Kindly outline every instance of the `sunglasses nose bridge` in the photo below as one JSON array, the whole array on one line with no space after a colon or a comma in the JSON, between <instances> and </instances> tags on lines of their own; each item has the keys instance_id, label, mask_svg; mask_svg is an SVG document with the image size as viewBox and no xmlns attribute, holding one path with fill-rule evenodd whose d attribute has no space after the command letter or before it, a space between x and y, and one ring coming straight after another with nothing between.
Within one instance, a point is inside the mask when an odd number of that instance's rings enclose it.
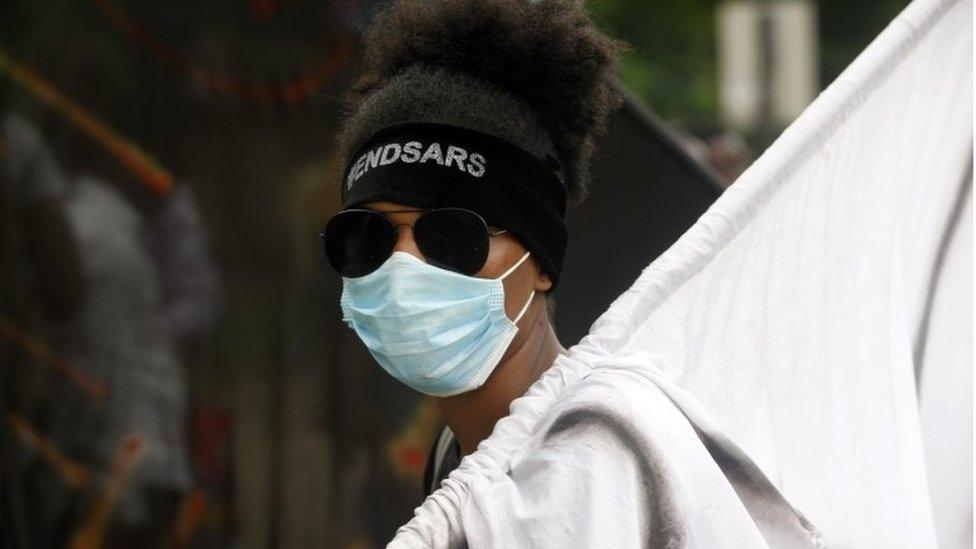
<instances>
[{"instance_id":1,"label":"sunglasses nose bridge","mask_svg":"<svg viewBox=\"0 0 976 549\"><path fill-rule=\"evenodd\" d=\"M425 255L421 252L414 239L412 224L404 223L394 223L398 231L396 242L392 251L395 252L403 252L408 253L426 262ZM404 230L405 227L410 230Z\"/></svg>"}]
</instances>

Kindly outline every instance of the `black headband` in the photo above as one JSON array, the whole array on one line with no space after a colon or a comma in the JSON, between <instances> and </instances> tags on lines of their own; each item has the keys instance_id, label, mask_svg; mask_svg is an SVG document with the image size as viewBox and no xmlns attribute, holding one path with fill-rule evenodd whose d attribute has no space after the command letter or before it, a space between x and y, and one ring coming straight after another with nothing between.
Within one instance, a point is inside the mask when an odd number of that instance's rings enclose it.
<instances>
[{"instance_id":1,"label":"black headband","mask_svg":"<svg viewBox=\"0 0 976 549\"><path fill-rule=\"evenodd\" d=\"M349 159L343 173L342 188L343 209L374 201L388 201L419 208L462 207L478 212L493 226L510 231L533 255L556 286L561 270L567 238L564 220L567 192L557 174L544 162L511 142L472 129L435 123L407 122L386 127L371 136Z\"/></svg>"}]
</instances>

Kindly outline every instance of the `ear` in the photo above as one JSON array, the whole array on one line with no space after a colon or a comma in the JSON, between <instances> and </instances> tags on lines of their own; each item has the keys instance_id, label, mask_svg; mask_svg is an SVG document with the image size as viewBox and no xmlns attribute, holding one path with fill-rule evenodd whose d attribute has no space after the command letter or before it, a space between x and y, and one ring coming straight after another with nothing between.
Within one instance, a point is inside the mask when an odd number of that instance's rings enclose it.
<instances>
[{"instance_id":1,"label":"ear","mask_svg":"<svg viewBox=\"0 0 976 549\"><path fill-rule=\"evenodd\" d=\"M540 266L536 262L537 273L534 285L535 292L543 293L548 291L553 285L552 281L548 274L543 271Z\"/></svg>"}]
</instances>

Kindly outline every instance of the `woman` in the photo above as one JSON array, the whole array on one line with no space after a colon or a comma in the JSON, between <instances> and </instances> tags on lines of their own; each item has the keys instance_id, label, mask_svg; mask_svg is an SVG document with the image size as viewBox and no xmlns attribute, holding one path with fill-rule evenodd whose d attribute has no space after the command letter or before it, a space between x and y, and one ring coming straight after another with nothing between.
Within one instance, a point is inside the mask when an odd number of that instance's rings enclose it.
<instances>
[{"instance_id":1,"label":"woman","mask_svg":"<svg viewBox=\"0 0 976 549\"><path fill-rule=\"evenodd\" d=\"M343 300L346 319L359 332L382 366L397 378L420 391L435 396L460 454L470 454L493 426L563 350L550 319L550 294L558 281L566 242L564 218L567 201L578 202L584 193L594 141L620 98L612 83L618 44L595 30L582 8L571 2L530 3L520 0L481 2L400 1L381 14L366 36L367 70L354 88L353 109L339 138L346 168L343 178L343 212L331 221L325 233L330 262L347 278ZM504 292L504 308L471 309L461 296L486 298L496 284ZM397 275L402 264L423 288L413 295L391 295L409 282ZM463 338L451 348L454 361L441 362L439 347L455 334ZM420 318L429 323L408 337L406 332ZM415 311L396 298L409 298Z\"/></svg>"},{"instance_id":2,"label":"woman","mask_svg":"<svg viewBox=\"0 0 976 549\"><path fill-rule=\"evenodd\" d=\"M750 462L719 440L705 440L647 374L647 366L622 355L594 357L581 345L567 354L553 330L548 313L552 292L558 284L566 241L565 210L585 194L588 161L609 113L619 102L613 71L621 46L596 30L578 2L567 0L399 0L379 15L366 37L366 72L355 86L352 107L339 138L345 168L341 182L343 211L330 220L324 233L327 258L343 277L343 317L386 371L414 389L435 396L451 433L441 436L431 469L433 492L390 545L396 547L676 547L688 545L714 547L809 546L815 538L812 529Z\"/></svg>"}]
</instances>

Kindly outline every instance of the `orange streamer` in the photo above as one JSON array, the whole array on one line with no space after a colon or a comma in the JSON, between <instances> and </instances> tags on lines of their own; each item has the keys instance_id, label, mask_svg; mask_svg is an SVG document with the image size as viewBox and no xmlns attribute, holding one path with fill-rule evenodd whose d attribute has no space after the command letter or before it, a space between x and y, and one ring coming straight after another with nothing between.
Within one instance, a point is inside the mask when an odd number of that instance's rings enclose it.
<instances>
[{"instance_id":1,"label":"orange streamer","mask_svg":"<svg viewBox=\"0 0 976 549\"><path fill-rule=\"evenodd\" d=\"M171 192L174 185L173 177L151 157L137 146L124 138L88 111L65 96L36 72L11 58L4 50L0 48L0 71L6 72L12 80L63 115L77 127L99 143L158 196L166 196Z\"/></svg>"},{"instance_id":2,"label":"orange streamer","mask_svg":"<svg viewBox=\"0 0 976 549\"><path fill-rule=\"evenodd\" d=\"M17 414L9 412L8 421L12 428L13 433L25 444L37 450L40 455L56 470L67 485L75 489L83 489L90 484L92 477L92 472L80 464L69 458L49 439L40 434L31 424Z\"/></svg>"},{"instance_id":3,"label":"orange streamer","mask_svg":"<svg viewBox=\"0 0 976 549\"><path fill-rule=\"evenodd\" d=\"M199 528L205 516L209 503L206 495L201 489L195 489L188 494L182 502L174 525L173 544L173 549L181 549L189 546L193 536Z\"/></svg>"},{"instance_id":4,"label":"orange streamer","mask_svg":"<svg viewBox=\"0 0 976 549\"><path fill-rule=\"evenodd\" d=\"M130 435L123 443L115 458L111 474L105 485L105 489L94 502L82 526L72 537L68 545L71 549L100 549L103 545L112 513L131 478L131 473L145 454L147 443L140 435Z\"/></svg>"},{"instance_id":5,"label":"orange streamer","mask_svg":"<svg viewBox=\"0 0 976 549\"><path fill-rule=\"evenodd\" d=\"M114 26L133 40L175 69L196 79L213 91L239 99L256 103L277 103L296 104L306 102L314 92L324 87L351 56L355 40L355 33L349 29L343 30L336 47L325 62L307 69L282 86L264 84L252 85L205 68L194 65L175 50L155 37L150 31L133 20L111 0L89 0L100 9Z\"/></svg>"},{"instance_id":6,"label":"orange streamer","mask_svg":"<svg viewBox=\"0 0 976 549\"><path fill-rule=\"evenodd\" d=\"M41 343L33 339L11 322L7 317L0 315L0 335L24 351L27 355L36 360L50 366L70 380L78 387L93 398L101 400L108 396L108 390L105 383L90 376L78 370L72 366L64 359L56 355Z\"/></svg>"}]
</instances>

